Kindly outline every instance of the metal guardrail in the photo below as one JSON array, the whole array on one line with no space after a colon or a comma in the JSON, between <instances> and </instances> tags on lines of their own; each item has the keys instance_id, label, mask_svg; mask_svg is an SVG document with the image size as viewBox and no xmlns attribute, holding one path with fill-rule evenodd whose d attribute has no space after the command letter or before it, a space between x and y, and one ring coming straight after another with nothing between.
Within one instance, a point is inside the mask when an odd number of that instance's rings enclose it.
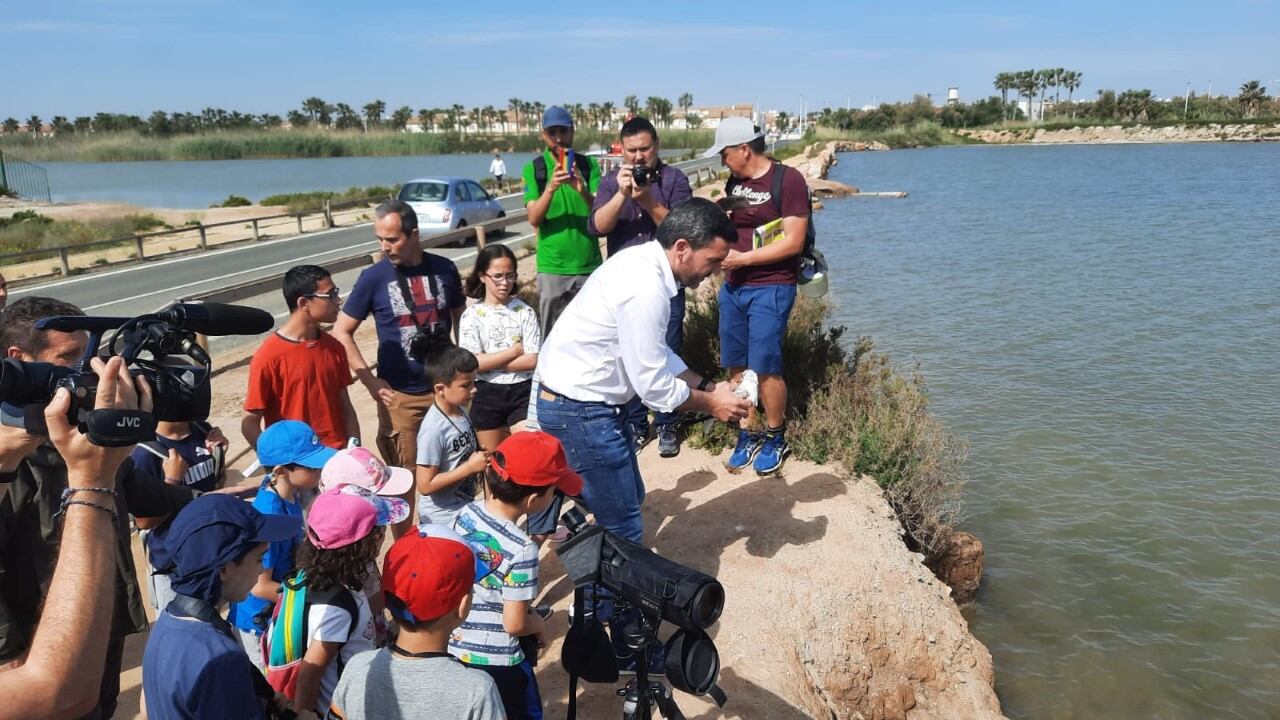
<instances>
[{"instance_id":1,"label":"metal guardrail","mask_svg":"<svg viewBox=\"0 0 1280 720\"><path fill-rule=\"evenodd\" d=\"M29 199L51 201L51 196L47 173L44 168L12 155L0 151L0 190L4 190Z\"/></svg>"},{"instance_id":2,"label":"metal guardrail","mask_svg":"<svg viewBox=\"0 0 1280 720\"><path fill-rule=\"evenodd\" d=\"M135 248L134 256L128 261L142 261L190 251L184 250L146 253L145 242L151 239L197 232L199 236L199 251L207 250L209 246L208 231L222 227L251 225L253 235L221 241L214 244L226 244L250 240L259 241L263 238L261 223L293 217L296 221L298 234L305 234L304 219L319 217L323 218L323 230L335 227L333 212L386 200L385 195L335 203L326 200L320 209L314 212L294 213L283 213L212 223L199 223L163 230L136 234L81 244L42 248L11 253L0 254L0 268L23 258L41 259L56 255L62 276L69 276L72 271L70 260L72 255L132 242Z\"/></svg>"},{"instance_id":3,"label":"metal guardrail","mask_svg":"<svg viewBox=\"0 0 1280 720\"><path fill-rule=\"evenodd\" d=\"M483 248L490 233L510 226L527 222L527 210L519 210L506 217L421 238L423 247L435 248L475 239L477 250ZM233 303L278 290L285 273L281 272L269 276L224 288L181 298L181 302L191 301ZM324 265L333 274L362 267L373 263L380 253L374 249L359 254L337 259Z\"/></svg>"}]
</instances>

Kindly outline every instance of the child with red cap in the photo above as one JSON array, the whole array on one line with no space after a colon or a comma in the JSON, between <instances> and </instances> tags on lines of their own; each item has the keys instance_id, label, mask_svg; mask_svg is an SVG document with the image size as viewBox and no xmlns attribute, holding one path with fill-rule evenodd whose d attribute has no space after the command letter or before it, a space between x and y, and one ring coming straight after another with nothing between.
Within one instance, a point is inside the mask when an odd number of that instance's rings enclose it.
<instances>
[{"instance_id":1,"label":"child with red cap","mask_svg":"<svg viewBox=\"0 0 1280 720\"><path fill-rule=\"evenodd\" d=\"M383 580L386 603L400 632L388 648L356 655L345 668L331 702L328 717L343 720L390 720L433 717L466 720L501 720L506 717L497 689L490 676L469 668L446 652L449 638L472 609L472 587L479 573L486 576L489 568L477 565L472 549L453 530L439 525L425 524L394 542L385 559Z\"/></svg>"},{"instance_id":2,"label":"child with red cap","mask_svg":"<svg viewBox=\"0 0 1280 720\"><path fill-rule=\"evenodd\" d=\"M450 640L449 651L468 665L484 671L494 679L509 720L542 720L541 697L531 663L522 650L519 637L536 636L539 647L545 646L545 620L530 607L538 591L538 547L517 524L522 516L539 512L550 506L557 488L567 495L578 496L582 493L582 478L569 467L560 441L545 432L535 431L514 434L503 441L489 457L484 471L486 497L462 508L453 526L475 550L477 564L489 568L489 573L474 584L474 603L464 622Z\"/></svg>"}]
</instances>

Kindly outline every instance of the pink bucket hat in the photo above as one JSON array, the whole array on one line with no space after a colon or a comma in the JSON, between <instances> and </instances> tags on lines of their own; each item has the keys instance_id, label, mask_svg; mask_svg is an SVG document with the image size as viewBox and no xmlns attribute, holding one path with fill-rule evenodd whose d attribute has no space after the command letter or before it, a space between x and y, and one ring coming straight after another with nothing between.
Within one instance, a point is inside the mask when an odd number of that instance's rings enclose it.
<instances>
[{"instance_id":1,"label":"pink bucket hat","mask_svg":"<svg viewBox=\"0 0 1280 720\"><path fill-rule=\"evenodd\" d=\"M320 488L322 492L346 485L353 485L361 487L383 496L400 496L409 492L414 486L414 477L412 472L406 469L388 466L367 449L363 447L355 447L339 451L325 463L321 473Z\"/></svg>"},{"instance_id":2,"label":"pink bucket hat","mask_svg":"<svg viewBox=\"0 0 1280 720\"><path fill-rule=\"evenodd\" d=\"M347 485L325 491L316 497L307 516L306 533L312 544L321 549L334 549L344 547L367 537L375 527L398 523L408 518L410 509L407 503L401 499L377 495L365 488L353 485Z\"/></svg>"}]
</instances>

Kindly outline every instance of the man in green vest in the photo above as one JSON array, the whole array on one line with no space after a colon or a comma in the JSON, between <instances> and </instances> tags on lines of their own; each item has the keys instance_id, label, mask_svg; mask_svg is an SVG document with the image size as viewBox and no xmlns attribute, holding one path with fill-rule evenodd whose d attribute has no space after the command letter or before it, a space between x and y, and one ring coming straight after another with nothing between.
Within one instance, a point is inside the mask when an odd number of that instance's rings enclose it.
<instances>
[{"instance_id":1,"label":"man in green vest","mask_svg":"<svg viewBox=\"0 0 1280 720\"><path fill-rule=\"evenodd\" d=\"M557 318L602 261L598 240L588 233L588 219L601 176L599 164L594 158L573 151L574 125L571 115L564 107L552 106L544 113L542 134L548 149L523 167L524 197L530 220L537 232L537 286L539 293L539 315L543 338L548 337Z\"/></svg>"}]
</instances>

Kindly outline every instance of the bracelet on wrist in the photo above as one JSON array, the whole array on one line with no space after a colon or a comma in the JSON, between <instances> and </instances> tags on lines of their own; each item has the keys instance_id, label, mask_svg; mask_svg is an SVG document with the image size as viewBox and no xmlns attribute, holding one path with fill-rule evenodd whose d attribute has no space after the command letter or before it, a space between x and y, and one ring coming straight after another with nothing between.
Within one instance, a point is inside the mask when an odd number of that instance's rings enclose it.
<instances>
[{"instance_id":1,"label":"bracelet on wrist","mask_svg":"<svg viewBox=\"0 0 1280 720\"><path fill-rule=\"evenodd\" d=\"M20 475L16 469L12 471L0 471L0 484L7 484L16 481Z\"/></svg>"},{"instance_id":2,"label":"bracelet on wrist","mask_svg":"<svg viewBox=\"0 0 1280 720\"><path fill-rule=\"evenodd\" d=\"M80 492L91 492L107 494L113 497L117 496L117 492L114 488L104 487L68 487L62 491L61 500L65 502L74 494Z\"/></svg>"},{"instance_id":3,"label":"bracelet on wrist","mask_svg":"<svg viewBox=\"0 0 1280 720\"><path fill-rule=\"evenodd\" d=\"M696 387L696 389L702 392L707 392L714 387L714 383L708 377L702 377Z\"/></svg>"},{"instance_id":4,"label":"bracelet on wrist","mask_svg":"<svg viewBox=\"0 0 1280 720\"><path fill-rule=\"evenodd\" d=\"M69 499L64 499L61 504L58 513L55 514L55 518L66 513L69 507L74 506L83 506L92 508L106 513L111 516L114 522L117 518L117 514L115 508L85 500Z\"/></svg>"}]
</instances>

